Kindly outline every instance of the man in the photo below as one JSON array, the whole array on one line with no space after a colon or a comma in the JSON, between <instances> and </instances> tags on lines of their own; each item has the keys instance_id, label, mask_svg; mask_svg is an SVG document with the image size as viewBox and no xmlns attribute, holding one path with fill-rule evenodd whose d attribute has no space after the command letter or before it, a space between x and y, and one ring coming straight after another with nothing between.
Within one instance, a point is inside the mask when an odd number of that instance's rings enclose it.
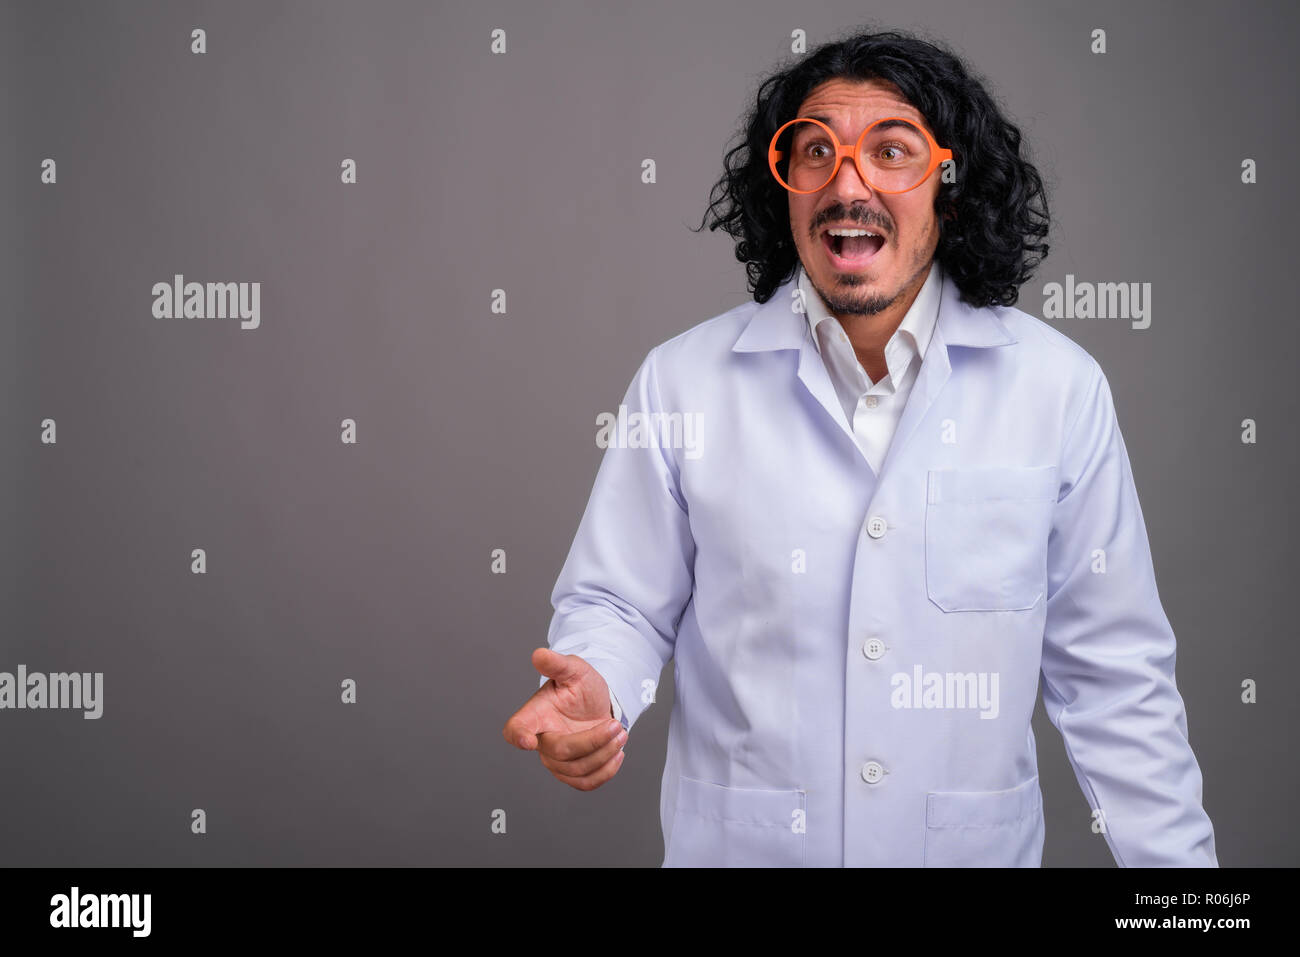
<instances>
[{"instance_id":1,"label":"man","mask_svg":"<svg viewBox=\"0 0 1300 957\"><path fill-rule=\"evenodd\" d=\"M532 653L543 686L504 726L507 741L533 751L559 781L589 791L618 773L628 730L652 700L662 666L674 658L675 694L661 795L666 865L915 866L1040 866L1044 825L1031 720L1039 684L1092 814L1077 825L1100 830L1120 866L1218 865L1174 672L1175 640L1157 594L1148 540L1106 376L1081 346L1011 305L1045 252L1048 221L1040 176L1020 154L1020 135L951 52L892 32L832 43L762 85L744 146L731 152L713 227L726 226L748 268L755 298L650 350L620 408L619 437L634 420L643 434L608 448L555 592L548 646ZM696 422L694 448L674 428Z\"/></svg>"}]
</instances>

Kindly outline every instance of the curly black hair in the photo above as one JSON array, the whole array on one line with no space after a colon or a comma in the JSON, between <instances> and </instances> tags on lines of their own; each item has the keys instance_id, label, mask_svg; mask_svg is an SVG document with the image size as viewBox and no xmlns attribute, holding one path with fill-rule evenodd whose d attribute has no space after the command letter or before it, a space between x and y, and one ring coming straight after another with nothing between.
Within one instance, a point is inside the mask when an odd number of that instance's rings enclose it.
<instances>
[{"instance_id":1,"label":"curly black hair","mask_svg":"<svg viewBox=\"0 0 1300 957\"><path fill-rule=\"evenodd\" d=\"M736 240L735 257L745 264L754 300L764 303L793 275L799 259L790 228L787 191L771 176L766 153L774 132L792 117L815 86L834 78L888 81L924 116L938 142L953 151L958 173L955 183L941 183L934 205L941 226L936 256L961 291L961 299L974 306L1014 305L1021 287L1048 253L1049 220L1045 190L1038 171L1021 153L1021 132L1005 116L981 83L949 48L905 32L862 33L821 45L794 65L762 81L754 109L743 119L740 142L725 155L723 175L710 192L710 205L699 228L723 229Z\"/></svg>"}]
</instances>

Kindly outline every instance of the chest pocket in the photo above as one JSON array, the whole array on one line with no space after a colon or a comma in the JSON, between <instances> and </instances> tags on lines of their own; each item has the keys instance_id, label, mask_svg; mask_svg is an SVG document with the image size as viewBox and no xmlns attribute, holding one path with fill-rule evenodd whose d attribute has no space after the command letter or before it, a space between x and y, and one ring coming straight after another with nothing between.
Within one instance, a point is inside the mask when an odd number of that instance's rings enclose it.
<instances>
[{"instance_id":1,"label":"chest pocket","mask_svg":"<svg viewBox=\"0 0 1300 957\"><path fill-rule=\"evenodd\" d=\"M1046 592L1048 538L1058 491L1057 466L1023 468L1000 467L928 471L925 529L926 586L929 599L946 612L971 611L1013 611L1033 608Z\"/></svg>"}]
</instances>

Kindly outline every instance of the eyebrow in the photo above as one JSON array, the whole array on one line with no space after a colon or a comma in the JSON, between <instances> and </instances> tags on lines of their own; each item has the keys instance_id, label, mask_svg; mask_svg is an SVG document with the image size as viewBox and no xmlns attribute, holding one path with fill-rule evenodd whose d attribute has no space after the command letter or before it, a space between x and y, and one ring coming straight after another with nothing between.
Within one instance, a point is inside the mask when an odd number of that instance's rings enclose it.
<instances>
[{"instance_id":1,"label":"eyebrow","mask_svg":"<svg viewBox=\"0 0 1300 957\"><path fill-rule=\"evenodd\" d=\"M919 128L920 124L912 121L892 120L883 121L880 128L884 129L907 125L915 126ZM832 118L822 114L807 114L807 118L815 119L820 121L833 128L834 122Z\"/></svg>"}]
</instances>

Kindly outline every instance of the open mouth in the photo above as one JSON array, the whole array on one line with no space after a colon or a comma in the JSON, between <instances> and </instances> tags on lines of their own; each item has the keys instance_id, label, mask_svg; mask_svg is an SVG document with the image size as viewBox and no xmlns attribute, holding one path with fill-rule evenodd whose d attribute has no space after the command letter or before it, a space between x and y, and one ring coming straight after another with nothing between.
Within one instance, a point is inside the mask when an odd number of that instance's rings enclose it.
<instances>
[{"instance_id":1,"label":"open mouth","mask_svg":"<svg viewBox=\"0 0 1300 957\"><path fill-rule=\"evenodd\" d=\"M829 229L821 234L822 242L834 267L841 269L857 269L869 264L886 244L882 235L833 235ZM863 233L861 229L835 230L835 232Z\"/></svg>"}]
</instances>

